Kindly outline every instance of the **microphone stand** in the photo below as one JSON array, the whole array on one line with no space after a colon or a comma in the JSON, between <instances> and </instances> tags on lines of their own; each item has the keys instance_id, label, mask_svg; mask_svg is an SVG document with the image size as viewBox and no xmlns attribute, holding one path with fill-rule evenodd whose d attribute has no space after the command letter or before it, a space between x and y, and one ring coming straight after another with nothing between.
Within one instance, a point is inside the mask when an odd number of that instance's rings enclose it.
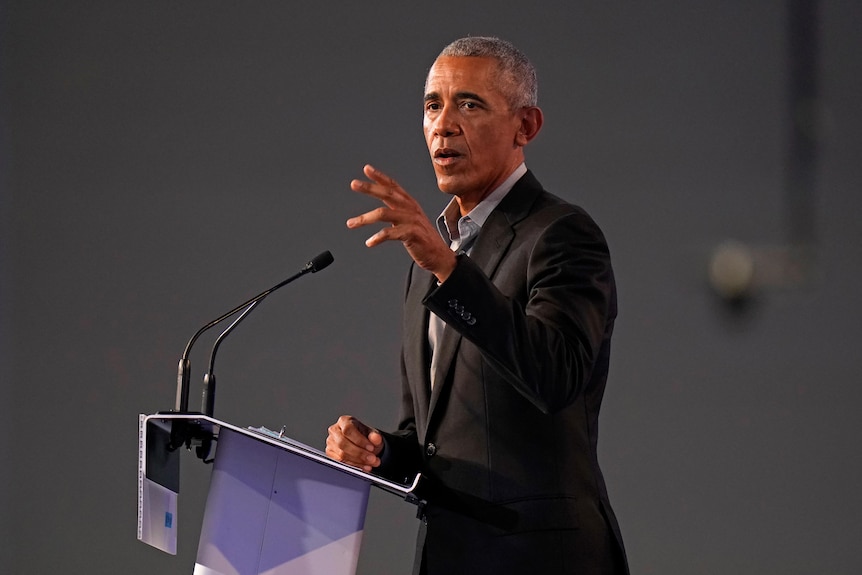
<instances>
[{"instance_id":1,"label":"microphone stand","mask_svg":"<svg viewBox=\"0 0 862 575\"><path fill-rule=\"evenodd\" d=\"M203 333L226 319L243 310L242 314L221 334L214 345L210 365L210 375L218 345L259 302L276 290L304 275L322 270L335 260L329 251L325 251L311 260L297 273L247 301L200 328L189 340L178 365L176 401L173 413L188 414L200 414L200 412L189 412L188 407L191 369L189 357L192 346ZM201 430L199 425L190 426L187 420L175 420L171 432L171 439L169 449L174 450L184 444L189 448L193 439L209 443L213 434ZM206 415L212 415L214 404L215 378L212 374L210 378L205 378L205 384L210 383L204 390L203 408ZM204 459L209 450L208 445L205 450L199 445L198 456Z\"/></svg>"},{"instance_id":2,"label":"microphone stand","mask_svg":"<svg viewBox=\"0 0 862 575\"><path fill-rule=\"evenodd\" d=\"M248 306L220 335L216 340L213 346L211 354L208 372L204 376L201 409L205 416L213 416L216 387L216 380L214 372L214 364L217 351L221 343L226 337L262 300L257 300Z\"/></svg>"}]
</instances>

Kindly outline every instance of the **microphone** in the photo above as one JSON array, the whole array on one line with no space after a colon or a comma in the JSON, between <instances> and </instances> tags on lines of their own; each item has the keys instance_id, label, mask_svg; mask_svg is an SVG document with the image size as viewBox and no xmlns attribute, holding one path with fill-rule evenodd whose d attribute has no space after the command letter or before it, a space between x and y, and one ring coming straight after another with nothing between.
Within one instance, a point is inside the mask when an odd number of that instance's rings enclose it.
<instances>
[{"instance_id":1,"label":"microphone","mask_svg":"<svg viewBox=\"0 0 862 575\"><path fill-rule=\"evenodd\" d=\"M181 413L188 413L188 405L190 381L190 362L189 357L192 346L201 335L206 331L242 310L243 312L219 337L214 345L210 362L210 369L209 378L205 378L205 384L210 380L210 388L204 390L203 399L205 415L212 415L214 396L214 375L211 375L216 351L220 343L260 302L274 291L308 273L315 273L325 268L333 262L334 258L329 251L325 251L306 263L304 267L297 273L278 284L263 292L207 324L198 330L188 342L178 365L177 388L175 411Z\"/></svg>"}]
</instances>

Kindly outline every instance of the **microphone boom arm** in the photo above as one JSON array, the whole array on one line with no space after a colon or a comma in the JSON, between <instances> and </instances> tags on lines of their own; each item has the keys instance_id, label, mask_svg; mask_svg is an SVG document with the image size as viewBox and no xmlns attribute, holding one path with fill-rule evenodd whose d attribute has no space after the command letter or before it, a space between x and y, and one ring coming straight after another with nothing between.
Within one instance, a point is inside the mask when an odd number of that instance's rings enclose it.
<instances>
[{"instance_id":1,"label":"microphone boom arm","mask_svg":"<svg viewBox=\"0 0 862 575\"><path fill-rule=\"evenodd\" d=\"M214 326L244 309L247 309L221 336L225 336L236 324L262 300L274 291L310 272L315 273L326 267L335 260L329 251L325 251L311 260L297 273L276 285L238 306L215 320L211 321L196 332L188 342L178 365L177 388L175 411L181 413L188 413L188 406L190 386L190 362L189 357L192 346L203 333Z\"/></svg>"}]
</instances>

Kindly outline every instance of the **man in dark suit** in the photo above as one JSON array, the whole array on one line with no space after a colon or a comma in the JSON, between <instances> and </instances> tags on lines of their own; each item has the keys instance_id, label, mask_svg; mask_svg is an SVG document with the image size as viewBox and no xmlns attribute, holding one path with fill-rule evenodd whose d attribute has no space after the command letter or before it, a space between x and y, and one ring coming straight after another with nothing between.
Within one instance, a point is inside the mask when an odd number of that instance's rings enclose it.
<instances>
[{"instance_id":1,"label":"man in dark suit","mask_svg":"<svg viewBox=\"0 0 862 575\"><path fill-rule=\"evenodd\" d=\"M345 415L329 428L326 452L332 457L400 481L422 472L427 503L417 551L416 572L449 575L462 573L605 574L628 572L619 530L597 460L598 415L607 377L611 335L616 314L615 285L607 246L601 231L584 211L546 192L524 164L524 147L538 134L544 118L537 104L534 66L513 45L495 38L463 38L446 47L430 69L425 85L424 132L440 190L454 196L435 226L418 205L393 179L369 165L363 171L368 180L353 180L351 189L378 198L384 206L348 220L348 227L389 223L365 242L370 247L391 240L401 241L414 261L407 284L403 330L401 419L397 430L387 434Z\"/></svg>"}]
</instances>

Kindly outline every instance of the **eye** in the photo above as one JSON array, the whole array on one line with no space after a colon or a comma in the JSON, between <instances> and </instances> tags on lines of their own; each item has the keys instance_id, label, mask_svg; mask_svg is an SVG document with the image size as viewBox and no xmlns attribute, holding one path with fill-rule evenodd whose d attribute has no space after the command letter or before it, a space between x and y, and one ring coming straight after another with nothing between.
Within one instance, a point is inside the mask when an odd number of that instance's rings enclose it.
<instances>
[{"instance_id":1,"label":"eye","mask_svg":"<svg viewBox=\"0 0 862 575\"><path fill-rule=\"evenodd\" d=\"M425 106L425 110L428 111L436 111L440 109L440 104L437 102L430 101L432 102L426 102Z\"/></svg>"}]
</instances>

